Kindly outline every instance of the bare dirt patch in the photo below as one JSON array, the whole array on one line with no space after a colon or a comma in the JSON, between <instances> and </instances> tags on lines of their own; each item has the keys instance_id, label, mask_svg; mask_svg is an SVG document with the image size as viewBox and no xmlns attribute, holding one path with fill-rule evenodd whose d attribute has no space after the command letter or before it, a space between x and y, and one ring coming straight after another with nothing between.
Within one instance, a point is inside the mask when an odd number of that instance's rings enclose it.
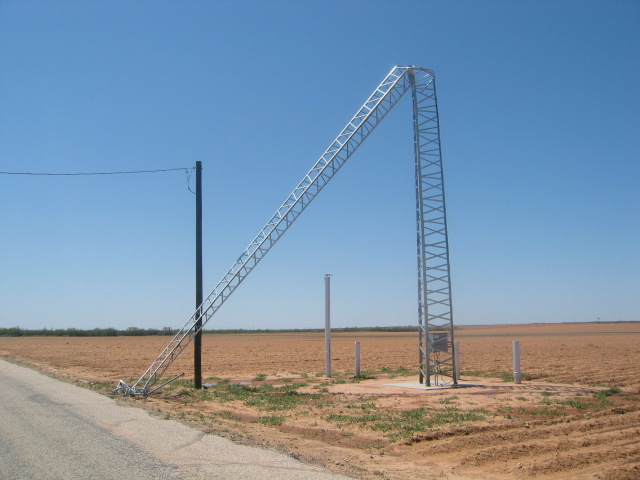
<instances>
[{"instance_id":1,"label":"bare dirt patch","mask_svg":"<svg viewBox=\"0 0 640 480\"><path fill-rule=\"evenodd\" d=\"M199 428L243 442L275 447L305 461L319 463L351 476L363 478L451 478L498 479L542 476L546 478L640 479L640 323L597 324L552 324L462 327L456 330L461 352L462 381L475 387L426 391L387 386L392 383L417 382L417 339L415 333L343 333L334 335L333 354L334 377L324 377L324 339L322 334L279 334L205 335L203 343L203 366L205 381L216 385L205 391L193 391L188 380L178 381L147 400L121 399L148 409L161 416L187 422ZM0 355L29 364L49 373L108 393L118 380L133 381L142 374L168 342L168 337L40 338L0 338ZM519 386L507 381L511 367L511 340L520 340L525 381ZM360 341L365 379L353 379L353 342ZM192 353L187 349L166 375L192 371Z\"/></svg>"}]
</instances>

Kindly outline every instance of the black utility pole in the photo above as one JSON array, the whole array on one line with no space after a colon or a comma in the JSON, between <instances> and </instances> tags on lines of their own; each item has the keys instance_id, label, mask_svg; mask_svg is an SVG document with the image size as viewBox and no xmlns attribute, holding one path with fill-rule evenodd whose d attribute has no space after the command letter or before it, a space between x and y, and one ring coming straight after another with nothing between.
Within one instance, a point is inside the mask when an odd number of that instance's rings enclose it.
<instances>
[{"instance_id":1,"label":"black utility pole","mask_svg":"<svg viewBox=\"0 0 640 480\"><path fill-rule=\"evenodd\" d=\"M200 310L203 300L203 285L202 262L202 201L201 162L197 160L196 165L196 311L199 316L203 313ZM202 389L202 379L201 360L202 320L200 316L195 325L196 333L194 339L194 385L196 389Z\"/></svg>"}]
</instances>

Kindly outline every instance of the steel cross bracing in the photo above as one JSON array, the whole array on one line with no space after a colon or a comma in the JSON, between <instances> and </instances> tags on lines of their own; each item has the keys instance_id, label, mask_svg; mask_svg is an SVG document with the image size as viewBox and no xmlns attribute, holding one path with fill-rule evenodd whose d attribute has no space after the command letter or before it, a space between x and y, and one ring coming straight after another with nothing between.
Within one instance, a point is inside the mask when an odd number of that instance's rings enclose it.
<instances>
[{"instance_id":1,"label":"steel cross bracing","mask_svg":"<svg viewBox=\"0 0 640 480\"><path fill-rule=\"evenodd\" d=\"M418 270L420 381L430 387L432 376L436 385L441 384L441 376L450 377L453 384L458 385L455 373L454 337L448 243L443 172L440 143L438 110L437 105L435 81L433 73L420 70L413 70L408 73L412 85L416 182L417 244Z\"/></svg>"},{"instance_id":2,"label":"steel cross bracing","mask_svg":"<svg viewBox=\"0 0 640 480\"><path fill-rule=\"evenodd\" d=\"M129 385L121 381L114 391L128 396L147 395L161 387L156 384L178 355L187 347L198 330L196 325L200 319L202 328L274 245L368 136L410 88L414 93L414 121L417 139L429 136L429 131L433 131L432 116L427 116L426 103L422 99L430 87L433 91L432 99L435 103L435 90L427 85L433 85L434 74L428 70L411 66L394 67L284 202L182 328L135 384ZM418 158L427 157L429 151L425 142L424 154L420 148L424 141L416 141L416 163ZM419 230L424 231L430 220L429 215L419 215ZM428 321L423 324L421 316L421 330L420 351L423 352L423 333L428 331ZM430 292L421 290L421 313L423 309L423 297ZM421 257L424 264L431 257L427 254ZM419 252L427 251L428 247L419 245ZM428 201L430 197L420 194L419 198ZM426 265L420 269L421 274L429 269ZM423 369L421 363L421 371L430 372L429 368ZM420 180L420 185L425 184L426 180ZM420 285L428 284L421 280ZM439 139L436 143L439 150Z\"/></svg>"}]
</instances>

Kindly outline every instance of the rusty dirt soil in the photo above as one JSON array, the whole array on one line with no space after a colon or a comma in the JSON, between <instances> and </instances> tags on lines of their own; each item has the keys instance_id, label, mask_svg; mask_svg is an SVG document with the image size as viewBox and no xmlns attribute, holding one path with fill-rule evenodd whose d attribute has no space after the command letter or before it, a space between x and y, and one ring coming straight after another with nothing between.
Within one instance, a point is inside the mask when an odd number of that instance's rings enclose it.
<instances>
[{"instance_id":1,"label":"rusty dirt soil","mask_svg":"<svg viewBox=\"0 0 640 480\"><path fill-rule=\"evenodd\" d=\"M298 458L356 478L369 479L502 479L517 478L629 480L640 479L640 322L591 323L466 326L456 328L461 357L462 387L426 390L391 385L417 382L417 332L358 332L334 334L332 351L333 375L329 379L324 372L324 337L322 333L204 335L203 342L203 377L208 389L192 389L192 350L186 350L164 377L183 372L187 375L146 399L117 398L122 402L144 408L156 415L243 443L278 449ZM170 337L0 337L0 356L108 395L119 380L136 381L166 345ZM513 384L511 340L520 340L522 384ZM356 340L361 343L362 375L355 379L353 349Z\"/></svg>"}]
</instances>

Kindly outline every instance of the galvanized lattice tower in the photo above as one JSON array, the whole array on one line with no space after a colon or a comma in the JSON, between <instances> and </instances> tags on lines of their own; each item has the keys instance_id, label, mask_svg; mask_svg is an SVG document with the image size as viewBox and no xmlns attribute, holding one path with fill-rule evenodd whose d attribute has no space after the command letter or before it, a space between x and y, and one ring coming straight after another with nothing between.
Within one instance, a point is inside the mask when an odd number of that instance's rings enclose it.
<instances>
[{"instance_id":1,"label":"galvanized lattice tower","mask_svg":"<svg viewBox=\"0 0 640 480\"><path fill-rule=\"evenodd\" d=\"M426 75L420 71L410 70L409 75L412 85L415 161L417 236L419 321L419 347L420 381L430 387L432 378L436 385L440 385L442 376L450 377L453 384L458 385L455 373L454 336L448 242L443 170L440 144L439 121L434 74Z\"/></svg>"},{"instance_id":2,"label":"galvanized lattice tower","mask_svg":"<svg viewBox=\"0 0 640 480\"><path fill-rule=\"evenodd\" d=\"M441 385L441 376L448 376L456 384L453 349L453 325L448 246L438 114L435 87L435 76L432 71L414 66L394 67L270 219L195 312L135 384L129 385L121 381L114 391L123 395L147 396L173 379L156 386L167 369L261 260L388 113L408 91L412 91L414 125L418 254L419 319L419 343L420 383Z\"/></svg>"}]
</instances>

